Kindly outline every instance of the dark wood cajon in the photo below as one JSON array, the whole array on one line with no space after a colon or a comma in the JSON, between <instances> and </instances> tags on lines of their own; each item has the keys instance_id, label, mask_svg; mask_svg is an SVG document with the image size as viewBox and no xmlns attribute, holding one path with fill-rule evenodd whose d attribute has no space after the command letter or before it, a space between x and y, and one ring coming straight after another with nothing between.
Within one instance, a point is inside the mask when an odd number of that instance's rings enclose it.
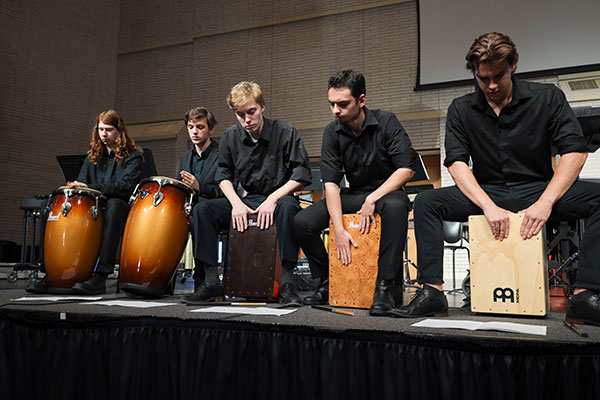
<instances>
[{"instance_id":1,"label":"dark wood cajon","mask_svg":"<svg viewBox=\"0 0 600 400\"><path fill-rule=\"evenodd\" d=\"M329 304L333 306L360 308L371 308L378 269L379 244L381 233L381 217L376 213L377 228L372 225L369 233L364 235L359 231L360 214L343 214L345 229L349 232L357 243L359 247L351 249L352 262L348 265L344 265L341 260L337 258L337 249L335 241L335 233L330 221L329 268Z\"/></svg>"},{"instance_id":2,"label":"dark wood cajon","mask_svg":"<svg viewBox=\"0 0 600 400\"><path fill-rule=\"evenodd\" d=\"M268 229L261 229L257 226L257 214L248 214L248 227L244 232L240 232L230 226L227 250L227 258L224 275L224 287L226 296L262 299L272 299L278 297L278 291L281 278L281 264L277 239L276 228L274 224Z\"/></svg>"},{"instance_id":3,"label":"dark wood cajon","mask_svg":"<svg viewBox=\"0 0 600 400\"><path fill-rule=\"evenodd\" d=\"M524 240L520 235L520 226L523 219L523 214L511 214L509 225L509 237L501 241L494 238L487 220L484 216L469 216L470 260L471 309L474 312L545 316L549 308L548 285L548 274L545 237L545 228L532 238Z\"/></svg>"}]
</instances>

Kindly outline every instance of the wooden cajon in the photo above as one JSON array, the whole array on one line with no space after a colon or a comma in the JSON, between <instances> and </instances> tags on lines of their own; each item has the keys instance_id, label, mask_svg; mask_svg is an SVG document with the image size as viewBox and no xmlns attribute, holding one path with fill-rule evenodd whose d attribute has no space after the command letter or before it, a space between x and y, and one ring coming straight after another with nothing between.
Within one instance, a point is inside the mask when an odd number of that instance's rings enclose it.
<instances>
[{"instance_id":1,"label":"wooden cajon","mask_svg":"<svg viewBox=\"0 0 600 400\"><path fill-rule=\"evenodd\" d=\"M352 262L345 266L337 256L337 249L334 228L330 221L329 268L329 304L335 306L361 308L371 308L378 269L378 263L379 245L381 233L381 217L376 213L377 228L371 225L369 234L362 234L359 229L360 214L343 214L344 226L358 244L357 248L351 247L351 254Z\"/></svg>"},{"instance_id":2,"label":"wooden cajon","mask_svg":"<svg viewBox=\"0 0 600 400\"><path fill-rule=\"evenodd\" d=\"M530 239L523 239L520 234L520 227L523 220L523 214L511 214L509 225L509 237L501 241L494 238L487 220L483 215L469 217L471 308L473 312L545 316L549 308L547 259L546 254L545 227L535 236Z\"/></svg>"},{"instance_id":3,"label":"wooden cajon","mask_svg":"<svg viewBox=\"0 0 600 400\"><path fill-rule=\"evenodd\" d=\"M256 214L248 214L248 227L244 232L240 232L230 226L227 250L227 258L224 276L224 288L226 296L237 297L267 299L277 298L281 276L281 264L277 239L277 234L275 225L263 230L258 227Z\"/></svg>"}]
</instances>

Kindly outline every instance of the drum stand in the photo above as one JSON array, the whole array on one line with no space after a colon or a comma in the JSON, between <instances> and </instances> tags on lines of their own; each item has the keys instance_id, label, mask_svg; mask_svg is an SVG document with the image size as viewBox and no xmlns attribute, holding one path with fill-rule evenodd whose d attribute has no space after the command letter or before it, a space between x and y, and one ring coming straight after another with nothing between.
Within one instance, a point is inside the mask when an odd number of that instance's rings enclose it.
<instances>
[{"instance_id":1,"label":"drum stand","mask_svg":"<svg viewBox=\"0 0 600 400\"><path fill-rule=\"evenodd\" d=\"M418 266L409 258L408 245L406 241L404 252L405 257L403 261L404 267L404 288L419 289L420 285L415 284L419 281L416 279L411 279L410 274L410 270L409 266L411 266L418 270Z\"/></svg>"},{"instance_id":2,"label":"drum stand","mask_svg":"<svg viewBox=\"0 0 600 400\"><path fill-rule=\"evenodd\" d=\"M33 280L38 278L38 272L41 264L35 263L36 247L36 240L38 221L40 218L40 209L42 201L38 199L26 199L22 201L21 209L24 210L24 219L23 236L20 263L16 264L13 270L7 278L10 283L14 283L18 280L18 271L31 271L27 279ZM29 262L27 262L27 248L29 228L29 218L33 217L33 223L32 242L30 251Z\"/></svg>"},{"instance_id":3,"label":"drum stand","mask_svg":"<svg viewBox=\"0 0 600 400\"><path fill-rule=\"evenodd\" d=\"M547 254L550 255L555 249L559 257L563 262L559 265L555 267L556 261L549 261L549 268L551 271L549 278L549 285L559 286L563 285L563 288L566 295L572 294L574 288L568 279L564 279L558 274L565 273L569 275L577 270L578 251L572 252L572 248L579 250L581 238L584 232L584 220L577 220L574 231L567 223L562 223L557 227L555 236L549 243L547 249Z\"/></svg>"}]
</instances>

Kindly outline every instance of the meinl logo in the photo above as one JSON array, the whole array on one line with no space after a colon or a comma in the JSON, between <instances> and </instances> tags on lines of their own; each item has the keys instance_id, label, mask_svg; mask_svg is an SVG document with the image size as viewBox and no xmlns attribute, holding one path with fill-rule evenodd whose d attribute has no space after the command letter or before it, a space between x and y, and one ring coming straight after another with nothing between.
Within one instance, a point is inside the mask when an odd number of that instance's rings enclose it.
<instances>
[{"instance_id":1,"label":"meinl logo","mask_svg":"<svg viewBox=\"0 0 600 400\"><path fill-rule=\"evenodd\" d=\"M497 303L500 299L504 304L508 299L511 303L515 303L515 295L514 291L510 288L502 288L498 287L493 290L493 301ZM518 288L517 290L517 304L518 302Z\"/></svg>"}]
</instances>

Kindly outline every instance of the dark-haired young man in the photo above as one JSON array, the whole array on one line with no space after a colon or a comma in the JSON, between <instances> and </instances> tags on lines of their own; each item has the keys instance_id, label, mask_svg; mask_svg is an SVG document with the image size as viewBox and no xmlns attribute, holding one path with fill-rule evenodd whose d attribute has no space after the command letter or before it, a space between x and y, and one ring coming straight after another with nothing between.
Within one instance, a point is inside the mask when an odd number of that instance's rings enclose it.
<instances>
[{"instance_id":1,"label":"dark-haired young man","mask_svg":"<svg viewBox=\"0 0 600 400\"><path fill-rule=\"evenodd\" d=\"M415 203L415 223L418 252L419 281L424 287L407 306L396 311L395 315L406 317L418 317L448 314L448 305L442 290L443 276L443 220L465 221L469 215L484 214L496 239L501 240L508 237L509 229L519 229L522 238L530 238L539 232L547 220L573 220L587 217L586 230L580 253L580 260L575 293L568 304L567 318L574 321L600 324L600 269L595 256L600 249L600 185L577 180L587 156L587 145L578 122L561 91L553 85L519 81L513 76L518 60L517 49L511 38L503 34L494 32L482 35L474 41L466 57L468 69L473 72L476 83L476 92L455 99L449 107L446 124L446 157L444 163L457 185L418 194ZM521 226L509 226L509 213L519 212L525 214ZM555 145L561 157L554 173L551 164L551 145ZM473 170L468 169L469 158L473 164Z\"/></svg>"},{"instance_id":2,"label":"dark-haired young man","mask_svg":"<svg viewBox=\"0 0 600 400\"><path fill-rule=\"evenodd\" d=\"M216 119L210 111L202 106L187 111L184 120L193 148L188 151L181 156L177 174L177 178L191 187L196 191L196 201L192 215L190 228L192 235L194 259L194 285L196 290L204 280L204 266L199 256L203 250L205 243L201 240L199 231L202 221L198 210L202 201L213 198L224 197L215 179L218 162L219 147L218 142L212 140L211 136L217 123Z\"/></svg>"},{"instance_id":3,"label":"dark-haired young man","mask_svg":"<svg viewBox=\"0 0 600 400\"><path fill-rule=\"evenodd\" d=\"M366 107L366 88L364 76L358 72L346 69L331 76L328 86L328 98L332 112L336 120L326 126L323 136L321 159L321 173L325 189L325 199L303 210L294 219L294 229L298 240L308 259L313 278L319 278L321 283L314 294L304 299L305 304L326 304L328 300L328 255L318 234L329 224L330 217L335 231L338 256L345 265L351 262L351 247L357 244L343 226L342 217L344 213L360 213L360 232L368 233L377 211L381 217L382 231L379 251L378 274L370 315L386 315L395 306L394 293L394 283L401 271L410 204L403 187L414 175L416 155L406 132L394 114L381 110L371 110ZM350 189L340 191L339 184L345 174L350 185Z\"/></svg>"}]
</instances>

